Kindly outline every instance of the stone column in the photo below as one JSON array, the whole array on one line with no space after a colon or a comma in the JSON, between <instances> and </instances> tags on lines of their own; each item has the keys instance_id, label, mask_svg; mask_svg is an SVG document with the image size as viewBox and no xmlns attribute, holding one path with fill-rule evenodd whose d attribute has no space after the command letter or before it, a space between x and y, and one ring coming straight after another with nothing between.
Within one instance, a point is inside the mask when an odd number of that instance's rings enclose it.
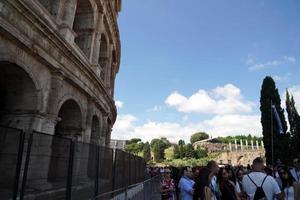
<instances>
[{"instance_id":1,"label":"stone column","mask_svg":"<svg viewBox=\"0 0 300 200\"><path fill-rule=\"evenodd\" d=\"M230 141L229 143L229 150L231 153L232 149L232 145Z\"/></svg>"},{"instance_id":2,"label":"stone column","mask_svg":"<svg viewBox=\"0 0 300 200\"><path fill-rule=\"evenodd\" d=\"M246 140L246 142L245 149L248 150L248 140Z\"/></svg>"},{"instance_id":3,"label":"stone column","mask_svg":"<svg viewBox=\"0 0 300 200\"><path fill-rule=\"evenodd\" d=\"M237 140L235 138L235 149L237 152Z\"/></svg>"},{"instance_id":4,"label":"stone column","mask_svg":"<svg viewBox=\"0 0 300 200\"><path fill-rule=\"evenodd\" d=\"M243 151L243 145L242 138L240 141L241 151Z\"/></svg>"},{"instance_id":5,"label":"stone column","mask_svg":"<svg viewBox=\"0 0 300 200\"><path fill-rule=\"evenodd\" d=\"M251 140L251 145L253 151L254 149L253 140Z\"/></svg>"},{"instance_id":6,"label":"stone column","mask_svg":"<svg viewBox=\"0 0 300 200\"><path fill-rule=\"evenodd\" d=\"M256 147L257 151L259 148L259 144L257 140L256 141Z\"/></svg>"},{"instance_id":7,"label":"stone column","mask_svg":"<svg viewBox=\"0 0 300 200\"><path fill-rule=\"evenodd\" d=\"M261 148L264 149L264 144L262 140L261 143Z\"/></svg>"}]
</instances>

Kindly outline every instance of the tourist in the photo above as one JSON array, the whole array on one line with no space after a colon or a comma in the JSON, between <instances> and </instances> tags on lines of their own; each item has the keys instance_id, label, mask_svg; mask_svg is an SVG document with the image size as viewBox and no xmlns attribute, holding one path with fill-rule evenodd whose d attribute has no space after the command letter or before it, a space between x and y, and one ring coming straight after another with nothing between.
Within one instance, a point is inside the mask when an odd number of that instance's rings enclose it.
<instances>
[{"instance_id":1,"label":"tourist","mask_svg":"<svg viewBox=\"0 0 300 200\"><path fill-rule=\"evenodd\" d=\"M300 183L300 159L298 159L294 161L294 166L290 171L291 174L297 183Z\"/></svg>"},{"instance_id":2,"label":"tourist","mask_svg":"<svg viewBox=\"0 0 300 200\"><path fill-rule=\"evenodd\" d=\"M243 189L243 185L242 182L243 178L246 173L246 172L243 166L239 167L236 171L236 190L240 198L240 199L244 200L244 199L246 200L247 198L247 196Z\"/></svg>"},{"instance_id":3,"label":"tourist","mask_svg":"<svg viewBox=\"0 0 300 200\"><path fill-rule=\"evenodd\" d=\"M229 170L222 167L222 169L221 167L217 176L217 183L218 183L221 195L221 200L238 200L239 198L235 189L235 183L230 180L229 178L229 174L228 172Z\"/></svg>"},{"instance_id":4,"label":"tourist","mask_svg":"<svg viewBox=\"0 0 300 200\"><path fill-rule=\"evenodd\" d=\"M200 181L198 187L199 188L197 192L199 192L198 196L200 197L200 200L213 200L213 195L210 187L211 183L211 180L214 175L215 174L212 174L210 170L206 167L205 167L201 169L199 173L199 179Z\"/></svg>"},{"instance_id":5,"label":"tourist","mask_svg":"<svg viewBox=\"0 0 300 200\"><path fill-rule=\"evenodd\" d=\"M216 162L216 161L211 160L213 161L209 161L207 165L208 168L212 174L212 176L210 186L213 196L213 199L216 200L220 200L220 193L219 188L217 182L217 177L216 177L219 171L219 168Z\"/></svg>"},{"instance_id":6,"label":"tourist","mask_svg":"<svg viewBox=\"0 0 300 200\"><path fill-rule=\"evenodd\" d=\"M200 196L200 188L201 182L200 175L200 171L199 167L195 167L191 170L193 170L193 175L195 183L194 188L195 189L193 199L195 200L199 200Z\"/></svg>"},{"instance_id":7,"label":"tourist","mask_svg":"<svg viewBox=\"0 0 300 200\"><path fill-rule=\"evenodd\" d=\"M280 168L278 172L281 180L282 186L282 190L284 194L284 199L287 200L299 200L300 198L300 188L299 190L300 184L295 181L288 169L289 168L283 167L281 168Z\"/></svg>"},{"instance_id":8,"label":"tourist","mask_svg":"<svg viewBox=\"0 0 300 200\"><path fill-rule=\"evenodd\" d=\"M161 197L162 200L175 200L175 193L174 195L175 189L175 185L174 181L171 177L171 170L169 168L165 168L164 171L163 179L162 179L160 187Z\"/></svg>"},{"instance_id":9,"label":"tourist","mask_svg":"<svg viewBox=\"0 0 300 200\"><path fill-rule=\"evenodd\" d=\"M232 166L228 165L225 167L225 168L228 174L228 176L229 180L233 182L235 186L235 190L239 193L241 193L241 189L240 188L238 183L237 185L236 173L235 175L234 170Z\"/></svg>"},{"instance_id":10,"label":"tourist","mask_svg":"<svg viewBox=\"0 0 300 200\"><path fill-rule=\"evenodd\" d=\"M183 175L180 180L179 183L179 185L181 200L193 200L194 191L194 187L195 183L192 179L193 174L192 173L192 168L187 166L185 167L183 167Z\"/></svg>"},{"instance_id":11,"label":"tourist","mask_svg":"<svg viewBox=\"0 0 300 200\"><path fill-rule=\"evenodd\" d=\"M264 172L264 162L262 158L258 157L253 160L252 172L244 176L242 183L243 185L243 190L245 191L249 198L251 200L261 199L264 198L268 200L273 200L275 197L280 200L283 199L283 195L277 183L273 177L269 176L265 173Z\"/></svg>"}]
</instances>

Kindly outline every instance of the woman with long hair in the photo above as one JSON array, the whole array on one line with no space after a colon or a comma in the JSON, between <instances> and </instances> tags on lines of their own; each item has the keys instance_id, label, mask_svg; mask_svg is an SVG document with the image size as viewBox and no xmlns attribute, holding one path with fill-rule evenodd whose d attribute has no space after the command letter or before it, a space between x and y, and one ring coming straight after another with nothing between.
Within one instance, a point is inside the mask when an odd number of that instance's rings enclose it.
<instances>
[{"instance_id":1,"label":"woman with long hair","mask_svg":"<svg viewBox=\"0 0 300 200\"><path fill-rule=\"evenodd\" d=\"M160 187L161 197L162 200L175 200L175 183L173 179L171 177L171 170L169 168L165 168L164 171L164 175L162 180L161 183Z\"/></svg>"},{"instance_id":2,"label":"woman with long hair","mask_svg":"<svg viewBox=\"0 0 300 200\"><path fill-rule=\"evenodd\" d=\"M284 194L284 199L287 200L300 200L300 186L294 179L287 167L283 167L278 170L279 176L281 180L282 184L282 190Z\"/></svg>"},{"instance_id":3,"label":"woman with long hair","mask_svg":"<svg viewBox=\"0 0 300 200\"><path fill-rule=\"evenodd\" d=\"M239 200L239 198L236 191L235 186L235 184L230 180L229 179L229 175L226 169L224 168L220 168L217 178L217 182L219 185L219 186L221 193L221 200Z\"/></svg>"},{"instance_id":4,"label":"woman with long hair","mask_svg":"<svg viewBox=\"0 0 300 200\"><path fill-rule=\"evenodd\" d=\"M199 185L197 185L198 189L196 190L199 192L198 196L199 196L201 200L213 200L213 195L210 187L211 179L213 175L212 175L210 170L206 167L203 167L199 172Z\"/></svg>"}]
</instances>

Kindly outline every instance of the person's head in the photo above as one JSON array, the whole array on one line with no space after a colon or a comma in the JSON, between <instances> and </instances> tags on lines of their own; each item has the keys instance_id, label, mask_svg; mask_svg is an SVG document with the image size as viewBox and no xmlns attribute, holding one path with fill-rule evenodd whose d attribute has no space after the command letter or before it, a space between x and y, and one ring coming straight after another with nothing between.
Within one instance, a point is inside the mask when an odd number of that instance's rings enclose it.
<instances>
[{"instance_id":1,"label":"person's head","mask_svg":"<svg viewBox=\"0 0 300 200\"><path fill-rule=\"evenodd\" d=\"M238 168L236 172L236 178L240 181L242 181L244 174L244 169L242 168Z\"/></svg>"},{"instance_id":2,"label":"person's head","mask_svg":"<svg viewBox=\"0 0 300 200\"><path fill-rule=\"evenodd\" d=\"M193 168L193 175L194 177L198 177L199 175L199 171L200 171L198 167L194 167L196 168Z\"/></svg>"},{"instance_id":3,"label":"person's head","mask_svg":"<svg viewBox=\"0 0 300 200\"><path fill-rule=\"evenodd\" d=\"M298 158L294 158L293 161L293 166L296 167L297 166Z\"/></svg>"},{"instance_id":4,"label":"person's head","mask_svg":"<svg viewBox=\"0 0 300 200\"><path fill-rule=\"evenodd\" d=\"M170 168L165 168L164 171L164 177L166 178L170 178L171 176L171 172Z\"/></svg>"},{"instance_id":5,"label":"person's head","mask_svg":"<svg viewBox=\"0 0 300 200\"><path fill-rule=\"evenodd\" d=\"M253 165L252 163L253 170L258 171L263 171L264 169L264 160L260 157L255 158L253 161Z\"/></svg>"},{"instance_id":6,"label":"person's head","mask_svg":"<svg viewBox=\"0 0 300 200\"><path fill-rule=\"evenodd\" d=\"M227 171L224 167L221 167L219 170L217 177L217 182L222 186L224 182L225 181L229 180L229 175Z\"/></svg>"},{"instance_id":7,"label":"person's head","mask_svg":"<svg viewBox=\"0 0 300 200\"><path fill-rule=\"evenodd\" d=\"M294 179L291 174L287 167L282 167L280 168L279 168L278 172L280 179L281 179L283 188L287 187L288 186L292 186L294 181Z\"/></svg>"},{"instance_id":8,"label":"person's head","mask_svg":"<svg viewBox=\"0 0 300 200\"><path fill-rule=\"evenodd\" d=\"M228 176L229 180L233 181L235 184L236 180L236 177L232 166L228 165L225 167L225 168L228 174Z\"/></svg>"},{"instance_id":9,"label":"person's head","mask_svg":"<svg viewBox=\"0 0 300 200\"><path fill-rule=\"evenodd\" d=\"M211 161L208 162L207 167L214 175L217 175L219 171L219 167L216 162L216 161L211 160Z\"/></svg>"},{"instance_id":10,"label":"person's head","mask_svg":"<svg viewBox=\"0 0 300 200\"><path fill-rule=\"evenodd\" d=\"M295 167L299 169L300 171L300 159L297 159L297 161Z\"/></svg>"},{"instance_id":11,"label":"person's head","mask_svg":"<svg viewBox=\"0 0 300 200\"><path fill-rule=\"evenodd\" d=\"M192 168L188 166L184 166L186 167L183 167L182 171L183 169L183 175L189 177L190 178L194 177L193 176Z\"/></svg>"}]
</instances>

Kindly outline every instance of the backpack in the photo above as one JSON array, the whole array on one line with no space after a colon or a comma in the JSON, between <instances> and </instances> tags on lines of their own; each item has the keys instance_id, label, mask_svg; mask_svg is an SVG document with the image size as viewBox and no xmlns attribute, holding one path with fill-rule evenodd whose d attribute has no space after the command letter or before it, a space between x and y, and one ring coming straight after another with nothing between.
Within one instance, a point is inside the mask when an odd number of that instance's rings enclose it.
<instances>
[{"instance_id":1,"label":"backpack","mask_svg":"<svg viewBox=\"0 0 300 200\"><path fill-rule=\"evenodd\" d=\"M262 186L257 186L257 184L251 179L249 175L247 175L248 177L251 181L256 187L256 189L253 200L262 200L266 199L266 196L264 191L262 187L267 177L267 174L263 180L262 184L260 185Z\"/></svg>"}]
</instances>

